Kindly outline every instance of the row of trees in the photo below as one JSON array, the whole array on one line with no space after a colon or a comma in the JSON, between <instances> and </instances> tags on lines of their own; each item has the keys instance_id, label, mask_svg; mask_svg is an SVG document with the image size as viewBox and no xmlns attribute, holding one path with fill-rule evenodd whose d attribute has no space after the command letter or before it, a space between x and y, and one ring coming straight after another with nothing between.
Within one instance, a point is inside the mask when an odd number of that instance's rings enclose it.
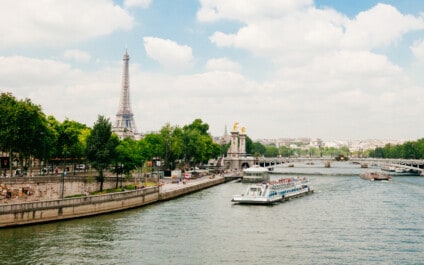
<instances>
[{"instance_id":1,"label":"row of trees","mask_svg":"<svg viewBox=\"0 0 424 265\"><path fill-rule=\"evenodd\" d=\"M40 106L34 104L28 99L22 100L18 100L9 93L2 93L0 96L0 150L10 155L10 162L14 161L18 161L20 167L31 167L35 158L43 162L47 158L62 158L66 157L70 158L83 159L85 150L85 140L90 132L90 128L80 123L66 119L63 123L58 122L53 116L46 116L42 111Z\"/></svg>"},{"instance_id":2,"label":"row of trees","mask_svg":"<svg viewBox=\"0 0 424 265\"><path fill-rule=\"evenodd\" d=\"M377 158L410 159L424 159L424 138L416 141L408 141L403 144L399 145L394 145L388 144L383 147L379 147L369 152L368 156Z\"/></svg>"},{"instance_id":3,"label":"row of trees","mask_svg":"<svg viewBox=\"0 0 424 265\"><path fill-rule=\"evenodd\" d=\"M135 140L130 138L126 138L120 141L116 135L111 133L111 125L109 120L100 115L97 121L87 139L86 148L86 155L92 166L98 170L101 183L101 190L104 177L102 172L110 166L108 165L114 165L126 174L142 166L148 161L158 160L163 162L162 169L172 170L178 167L184 170L188 169L197 165L206 163L209 159L218 157L221 153L221 147L212 141L212 137L208 133L209 125L197 119L192 123L181 128L167 124L157 133L152 133L145 135L141 140ZM120 168L119 165L125 165Z\"/></svg>"},{"instance_id":4,"label":"row of trees","mask_svg":"<svg viewBox=\"0 0 424 265\"><path fill-rule=\"evenodd\" d=\"M268 145L264 145L259 142L253 142L248 136L246 139L246 152L255 156L275 157L280 156L284 157L297 156L312 156L316 157L323 156L330 156L347 155L351 153L348 147L334 148L336 147L323 147L321 148L313 147L305 149L306 148L302 148L300 143L297 148L291 148L287 146L282 146L278 148L273 144Z\"/></svg>"},{"instance_id":5,"label":"row of trees","mask_svg":"<svg viewBox=\"0 0 424 265\"><path fill-rule=\"evenodd\" d=\"M100 182L104 180L103 171L111 167L115 170L119 168L128 173L141 166L146 162L156 159L164 162L162 168L171 170L177 167L188 168L206 162L211 158L217 158L222 152L221 146L213 142L208 132L210 126L198 118L191 124L180 127L167 124L157 133L151 133L139 140L129 138L121 140L112 132L112 126L109 120L100 115L92 129L81 123L67 119L63 122L59 122L52 116L47 117L42 111L40 106L33 104L29 99L18 100L9 93L1 93L0 98L0 151L7 154L11 161L17 161L20 168L27 168L32 171L35 161L71 161L77 164L87 160L92 167L98 170Z\"/></svg>"}]
</instances>

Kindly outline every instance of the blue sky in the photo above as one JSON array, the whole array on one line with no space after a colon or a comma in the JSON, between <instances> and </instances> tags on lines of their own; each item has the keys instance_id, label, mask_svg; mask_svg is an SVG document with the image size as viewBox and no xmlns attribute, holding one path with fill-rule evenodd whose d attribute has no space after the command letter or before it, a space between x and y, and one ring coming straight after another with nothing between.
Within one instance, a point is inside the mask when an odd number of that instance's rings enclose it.
<instances>
[{"instance_id":1,"label":"blue sky","mask_svg":"<svg viewBox=\"0 0 424 265\"><path fill-rule=\"evenodd\" d=\"M130 83L132 108L138 130L143 133L158 130L167 123L181 127L199 117L210 126L210 132L215 136L222 135L226 126L230 129L237 120L251 138L307 137L329 139L386 139L415 140L423 137L424 87L424 1L417 0L355 1L325 0L187 0L181 1L153 0L31 1L3 1L0 13L0 92L10 92L18 98L30 98L33 102L42 106L44 112L62 121L67 118L92 126L98 115L104 115L114 122L119 102L122 72L122 56L127 48L130 56Z\"/></svg>"}]
</instances>

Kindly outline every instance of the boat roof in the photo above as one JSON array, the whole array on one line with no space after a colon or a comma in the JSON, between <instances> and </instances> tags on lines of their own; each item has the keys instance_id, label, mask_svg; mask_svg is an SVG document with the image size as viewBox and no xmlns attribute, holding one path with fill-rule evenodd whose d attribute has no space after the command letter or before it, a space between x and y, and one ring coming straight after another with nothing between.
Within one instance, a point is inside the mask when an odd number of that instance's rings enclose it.
<instances>
[{"instance_id":1,"label":"boat roof","mask_svg":"<svg viewBox=\"0 0 424 265\"><path fill-rule=\"evenodd\" d=\"M246 172L266 172L269 170L266 168L261 167L257 166L255 166L253 167L244 169L243 171Z\"/></svg>"}]
</instances>

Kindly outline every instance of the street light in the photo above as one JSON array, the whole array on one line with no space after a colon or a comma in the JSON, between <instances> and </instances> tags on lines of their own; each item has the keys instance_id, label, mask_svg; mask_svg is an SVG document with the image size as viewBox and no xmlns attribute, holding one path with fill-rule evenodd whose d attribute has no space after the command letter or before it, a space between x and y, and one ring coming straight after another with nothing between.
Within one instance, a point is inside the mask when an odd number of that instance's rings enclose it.
<instances>
[{"instance_id":1,"label":"street light","mask_svg":"<svg viewBox=\"0 0 424 265\"><path fill-rule=\"evenodd\" d=\"M143 182L143 166L144 162L145 161L141 160L141 166L138 173L138 178L137 183L138 181L137 185L139 182Z\"/></svg>"},{"instance_id":2,"label":"street light","mask_svg":"<svg viewBox=\"0 0 424 265\"><path fill-rule=\"evenodd\" d=\"M67 173L66 166L66 159L67 153L65 150L64 156L65 154L64 167L62 175L62 186L61 197L63 200L64 196L64 189L65 187L64 180Z\"/></svg>"},{"instance_id":3,"label":"street light","mask_svg":"<svg viewBox=\"0 0 424 265\"><path fill-rule=\"evenodd\" d=\"M153 174L156 173L157 175L157 181L158 193L158 197L159 195L160 180L160 176L158 170L157 172L157 168L155 172L155 170L156 166L160 166L159 161L157 157L153 157L152 160L152 176L153 178Z\"/></svg>"},{"instance_id":4,"label":"street light","mask_svg":"<svg viewBox=\"0 0 424 265\"><path fill-rule=\"evenodd\" d=\"M158 177L158 198L159 200L160 188L160 176L159 171L156 167L156 173ZM160 162L157 158L157 160L155 160L155 167L158 166L160 166Z\"/></svg>"},{"instance_id":5,"label":"street light","mask_svg":"<svg viewBox=\"0 0 424 265\"><path fill-rule=\"evenodd\" d=\"M45 132L41 132L41 134L43 138L43 156L42 161L43 159L42 168L42 174L44 177L45 170L44 172L44 167L47 171L48 169L48 168L46 164L46 158L45 160L46 154L46 149L45 136Z\"/></svg>"},{"instance_id":6,"label":"street light","mask_svg":"<svg viewBox=\"0 0 424 265\"><path fill-rule=\"evenodd\" d=\"M123 185L123 174L124 164L120 163L119 170L119 171L121 175L120 182L121 180L121 184L120 186L122 191Z\"/></svg>"}]
</instances>

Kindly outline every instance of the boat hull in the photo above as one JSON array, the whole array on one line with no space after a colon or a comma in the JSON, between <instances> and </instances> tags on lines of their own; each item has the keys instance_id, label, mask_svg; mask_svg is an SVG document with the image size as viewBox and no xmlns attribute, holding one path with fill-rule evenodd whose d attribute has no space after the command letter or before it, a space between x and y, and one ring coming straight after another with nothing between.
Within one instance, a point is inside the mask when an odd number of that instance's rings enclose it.
<instances>
[{"instance_id":1,"label":"boat hull","mask_svg":"<svg viewBox=\"0 0 424 265\"><path fill-rule=\"evenodd\" d=\"M300 190L293 192L287 194L282 197L283 200L289 200L293 198L301 197L308 194L313 193L313 188L308 186L308 187L303 188Z\"/></svg>"},{"instance_id":2,"label":"boat hull","mask_svg":"<svg viewBox=\"0 0 424 265\"><path fill-rule=\"evenodd\" d=\"M309 186L306 186L301 189L295 189L297 190L287 192L283 195L277 195L270 197L255 196L241 195L237 195L233 197L232 202L239 204L263 205L268 205L278 203L284 201L291 200L291 199L304 196L308 194L313 193L313 187Z\"/></svg>"},{"instance_id":3,"label":"boat hull","mask_svg":"<svg viewBox=\"0 0 424 265\"><path fill-rule=\"evenodd\" d=\"M274 204L283 200L281 196L278 196L270 198L257 197L239 196L234 196L232 200L232 202L240 204L247 204L266 205Z\"/></svg>"},{"instance_id":4,"label":"boat hull","mask_svg":"<svg viewBox=\"0 0 424 265\"><path fill-rule=\"evenodd\" d=\"M243 176L242 178L242 182L245 183L256 183L265 182L269 180L269 176L267 175L265 176Z\"/></svg>"}]
</instances>

